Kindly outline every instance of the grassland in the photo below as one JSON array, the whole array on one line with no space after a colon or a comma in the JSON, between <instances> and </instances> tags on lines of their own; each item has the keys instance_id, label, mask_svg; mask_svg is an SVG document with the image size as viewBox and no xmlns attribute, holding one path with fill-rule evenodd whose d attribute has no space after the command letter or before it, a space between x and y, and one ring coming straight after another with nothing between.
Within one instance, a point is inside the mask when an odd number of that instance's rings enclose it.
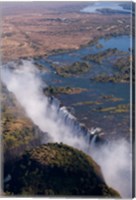
<instances>
[{"instance_id":1,"label":"grassland","mask_svg":"<svg viewBox=\"0 0 136 200\"><path fill-rule=\"evenodd\" d=\"M128 104L119 104L119 105L111 107L100 107L96 109L94 109L94 111L103 112L116 113L114 114L123 113L128 113L130 109L130 105Z\"/></svg>"},{"instance_id":2,"label":"grassland","mask_svg":"<svg viewBox=\"0 0 136 200\"><path fill-rule=\"evenodd\" d=\"M3 10L2 21L2 43L1 48L2 58L3 62L14 60L21 58L25 58L37 56L45 56L59 50L78 49L83 45L89 44L101 37L109 37L119 35L125 35L130 33L130 18L126 15L109 15L91 14L83 13L79 12L82 6L83 8L84 6L83 2L82 4L78 3L78 5L73 3L72 6L64 3L52 4L52 5L40 3L35 6L31 3L11 3L7 4L3 2L1 6Z\"/></svg>"}]
</instances>

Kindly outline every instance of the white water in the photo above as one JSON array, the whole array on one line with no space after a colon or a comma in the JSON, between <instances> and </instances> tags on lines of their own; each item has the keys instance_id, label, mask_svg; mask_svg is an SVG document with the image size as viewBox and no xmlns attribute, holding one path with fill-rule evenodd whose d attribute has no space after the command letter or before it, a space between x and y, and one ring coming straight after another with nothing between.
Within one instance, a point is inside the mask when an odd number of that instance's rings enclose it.
<instances>
[{"instance_id":1,"label":"white water","mask_svg":"<svg viewBox=\"0 0 136 200\"><path fill-rule=\"evenodd\" d=\"M88 139L83 133L76 119L69 113L65 107L60 107L59 101L55 100L52 101L52 104L49 103L49 99L43 94L43 85L40 79L36 69L32 63L28 61L24 61L22 66L14 70L10 70L5 67L2 71L2 80L7 86L8 90L14 93L17 99L24 108L27 114L32 120L43 132L47 132L50 137L52 142L62 142L69 145L79 148L86 152L88 145L87 143ZM44 143L48 141L42 141Z\"/></svg>"},{"instance_id":2,"label":"white water","mask_svg":"<svg viewBox=\"0 0 136 200\"><path fill-rule=\"evenodd\" d=\"M43 93L43 84L45 88L45 86L40 79L38 72L32 62L28 61L23 61L23 65L18 65L14 70L10 70L8 66L4 66L1 71L1 76L2 80L10 91L14 93L17 99L24 108L27 114L32 120L43 132L47 132L49 134L51 142L61 142L82 150L93 157L96 161L101 167L105 178L107 183L108 184L119 191L124 198L128 198L131 197L131 192L130 185L131 179L130 172L131 164L129 144L123 140L116 143L114 142L108 145L104 146L100 149L93 147L93 143L95 142L96 136L92 140L91 144L93 148L89 148L90 143L89 137L90 137L87 129L82 129L77 121L74 116L69 113L65 107L60 108L60 104L57 99L53 99L51 105L49 100ZM48 141L43 140L42 143L47 143Z\"/></svg>"}]
</instances>

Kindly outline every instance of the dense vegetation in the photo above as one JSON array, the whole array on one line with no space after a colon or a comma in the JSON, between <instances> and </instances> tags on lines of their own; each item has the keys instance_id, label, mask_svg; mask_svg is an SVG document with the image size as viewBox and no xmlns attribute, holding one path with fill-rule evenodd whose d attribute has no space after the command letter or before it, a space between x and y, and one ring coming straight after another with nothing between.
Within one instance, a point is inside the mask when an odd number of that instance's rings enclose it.
<instances>
[{"instance_id":1,"label":"dense vegetation","mask_svg":"<svg viewBox=\"0 0 136 200\"><path fill-rule=\"evenodd\" d=\"M8 193L12 192L13 194L32 195L88 195L95 196L116 197L120 197L118 193L111 188L106 185L104 180L99 166L88 156L82 152L66 145L60 144L54 143L56 144L49 144L43 145L25 153L14 165L11 171L11 176L12 178L6 188L5 192Z\"/></svg>"},{"instance_id":2,"label":"dense vegetation","mask_svg":"<svg viewBox=\"0 0 136 200\"><path fill-rule=\"evenodd\" d=\"M41 138L43 134L32 122L26 115L23 109L19 103L16 100L13 94L9 92L3 84L2 83L1 103L1 110L2 114L1 116L2 134L2 138L4 158L5 161L10 160L14 160L12 159L19 156L27 149L29 149L41 143Z\"/></svg>"},{"instance_id":3,"label":"dense vegetation","mask_svg":"<svg viewBox=\"0 0 136 200\"><path fill-rule=\"evenodd\" d=\"M54 95L59 94L78 94L82 92L85 92L87 90L83 88L73 88L68 86L66 87L60 87L50 86L44 89L44 92L46 95L50 94Z\"/></svg>"},{"instance_id":4,"label":"dense vegetation","mask_svg":"<svg viewBox=\"0 0 136 200\"><path fill-rule=\"evenodd\" d=\"M116 83L123 82L121 83L128 82L129 82L130 76L129 78L130 74L122 74L118 72L112 75L109 75L105 73L103 73L99 75L95 76L97 77L91 78L91 80L94 80L98 82L111 82Z\"/></svg>"},{"instance_id":5,"label":"dense vegetation","mask_svg":"<svg viewBox=\"0 0 136 200\"><path fill-rule=\"evenodd\" d=\"M105 73L98 74L98 75L90 79L93 80L94 80L98 82L129 82L130 80L130 70L131 66L130 65L132 58L124 52L124 56L123 53L123 51L121 54L117 54L120 53L117 51L114 55L114 59L111 59L109 63L109 65L113 65L114 67L117 71L110 75L109 75ZM90 55L87 59L91 59L91 60L100 64L101 62L102 64L102 60L105 59L105 56L110 58L109 56L109 52L108 51L106 55L104 52L102 52L94 55ZM134 62L132 62L132 73L134 73ZM133 77L133 83L134 81L134 75Z\"/></svg>"},{"instance_id":6,"label":"dense vegetation","mask_svg":"<svg viewBox=\"0 0 136 200\"><path fill-rule=\"evenodd\" d=\"M91 65L86 62L76 62L71 65L67 66L60 66L62 67L58 66L60 67L54 65L53 67L56 69L57 74L61 75L59 76L67 77L77 75L79 75L86 72L90 69Z\"/></svg>"},{"instance_id":7,"label":"dense vegetation","mask_svg":"<svg viewBox=\"0 0 136 200\"><path fill-rule=\"evenodd\" d=\"M127 54L126 52L120 51L116 48L113 49L109 48L110 49L106 49L106 50L95 54L91 54L84 57L85 61L86 60L92 61L96 63L101 64L103 60L108 59L113 56L115 56Z\"/></svg>"},{"instance_id":8,"label":"dense vegetation","mask_svg":"<svg viewBox=\"0 0 136 200\"><path fill-rule=\"evenodd\" d=\"M132 66L132 74L134 74L134 70L135 68L134 64L134 60L131 59L133 58L129 55L130 56L126 56L122 58L119 58L115 59L114 63L113 63L115 66L119 71L121 78L121 80L123 80L127 82L130 81L130 70ZM132 80L134 83L135 79L134 81L134 77L133 75L133 80Z\"/></svg>"}]
</instances>

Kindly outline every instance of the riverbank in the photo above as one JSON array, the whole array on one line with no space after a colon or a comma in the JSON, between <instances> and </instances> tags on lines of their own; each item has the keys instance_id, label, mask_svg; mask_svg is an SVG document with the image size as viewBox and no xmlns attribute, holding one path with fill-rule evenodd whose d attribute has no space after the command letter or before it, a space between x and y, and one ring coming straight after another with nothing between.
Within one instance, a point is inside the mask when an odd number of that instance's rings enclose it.
<instances>
[{"instance_id":1,"label":"riverbank","mask_svg":"<svg viewBox=\"0 0 136 200\"><path fill-rule=\"evenodd\" d=\"M75 10L71 11L71 7L63 4L63 11L59 3L56 10L52 4L52 7L44 6L44 10L42 4L37 4L38 8L36 9L29 3L26 10L24 4L20 7L13 3L11 8L16 11L16 7L18 8L16 12L8 12L4 9L3 19L2 17L3 24L2 45L1 44L2 58L3 62L13 61L17 60L21 58L27 58L39 56L45 56L50 55L57 52L63 51L80 49L83 46L93 42L100 38L104 37L108 37L127 34L129 35L130 31L130 16L122 14L110 15L101 15L97 13L84 13L80 12L81 8L79 4L75 6ZM101 26L99 24L101 20ZM80 5L83 6L83 4Z\"/></svg>"}]
</instances>

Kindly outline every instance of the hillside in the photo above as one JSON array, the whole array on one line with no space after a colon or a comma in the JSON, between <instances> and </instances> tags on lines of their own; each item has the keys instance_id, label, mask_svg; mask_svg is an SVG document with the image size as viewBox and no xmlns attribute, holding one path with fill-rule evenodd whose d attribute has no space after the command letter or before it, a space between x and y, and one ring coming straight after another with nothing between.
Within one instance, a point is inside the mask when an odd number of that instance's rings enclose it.
<instances>
[{"instance_id":1,"label":"hillside","mask_svg":"<svg viewBox=\"0 0 136 200\"><path fill-rule=\"evenodd\" d=\"M1 103L1 118L2 136L2 140L4 157L4 161L12 160L17 157L21 155L26 149L30 149L40 144L43 136L46 137L46 134L44 133L35 125L33 123L27 116L23 108L17 101L15 97L12 93L7 90L6 86L2 84L1 87L1 95L0 99Z\"/></svg>"},{"instance_id":2,"label":"hillside","mask_svg":"<svg viewBox=\"0 0 136 200\"><path fill-rule=\"evenodd\" d=\"M23 195L63 195L61 196L68 195L88 195L92 196L115 197L121 197L114 189L108 187L105 182L102 175L100 167L88 156L82 152L66 145L54 143L56 144L53 144L50 143L45 145L40 146L32 150L26 152L14 165L10 173L12 178L6 186L5 188L5 192L8 193Z\"/></svg>"}]
</instances>

